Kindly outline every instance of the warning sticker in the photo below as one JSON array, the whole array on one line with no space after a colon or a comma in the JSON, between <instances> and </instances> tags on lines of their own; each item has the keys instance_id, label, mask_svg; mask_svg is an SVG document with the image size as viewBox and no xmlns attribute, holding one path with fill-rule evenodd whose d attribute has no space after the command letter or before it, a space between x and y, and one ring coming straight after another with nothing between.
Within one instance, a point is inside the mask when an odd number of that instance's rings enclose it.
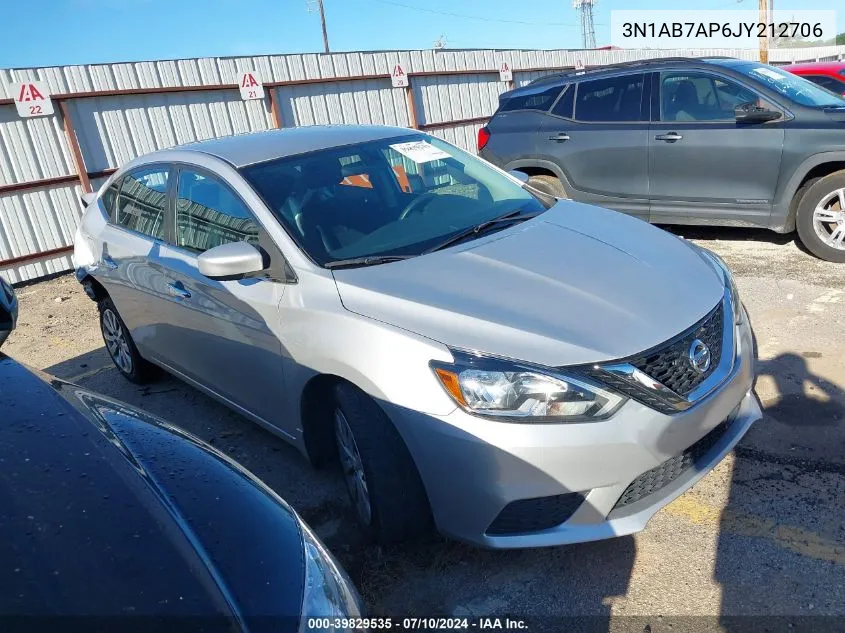
<instances>
[{"instance_id":1,"label":"warning sticker","mask_svg":"<svg viewBox=\"0 0 845 633\"><path fill-rule=\"evenodd\" d=\"M416 141L390 145L390 147L408 158L415 163L424 163L447 158L451 158L451 155L446 152L435 147L426 141Z\"/></svg>"}]
</instances>

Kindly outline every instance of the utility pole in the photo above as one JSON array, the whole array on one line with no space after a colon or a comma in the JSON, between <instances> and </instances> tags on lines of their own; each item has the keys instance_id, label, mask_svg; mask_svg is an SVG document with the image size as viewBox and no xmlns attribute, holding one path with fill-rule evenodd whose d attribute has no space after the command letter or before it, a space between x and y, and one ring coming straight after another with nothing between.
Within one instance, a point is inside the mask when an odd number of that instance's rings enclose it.
<instances>
[{"instance_id":1,"label":"utility pole","mask_svg":"<svg viewBox=\"0 0 845 633\"><path fill-rule=\"evenodd\" d=\"M326 54L330 53L327 31L325 15L324 4L323 0L317 0L318 7L321 21L323 41L324 43L324 50ZM761 2L765 2L767 0L761 0Z\"/></svg>"},{"instance_id":2,"label":"utility pole","mask_svg":"<svg viewBox=\"0 0 845 633\"><path fill-rule=\"evenodd\" d=\"M761 63L768 63L769 33L769 0L759 0L759 23L766 25L765 34L761 37L759 37L759 58Z\"/></svg>"}]
</instances>

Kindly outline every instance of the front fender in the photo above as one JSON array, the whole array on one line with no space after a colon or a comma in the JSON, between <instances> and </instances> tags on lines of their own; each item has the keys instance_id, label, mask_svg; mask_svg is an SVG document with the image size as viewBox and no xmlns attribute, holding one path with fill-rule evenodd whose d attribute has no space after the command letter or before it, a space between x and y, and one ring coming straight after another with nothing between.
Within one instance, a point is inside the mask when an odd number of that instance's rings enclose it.
<instances>
[{"instance_id":1,"label":"front fender","mask_svg":"<svg viewBox=\"0 0 845 633\"><path fill-rule=\"evenodd\" d=\"M774 202L769 228L782 233L786 233L795 230L795 218L797 211L797 204L794 198L801 184L811 170L826 163L845 162L845 150L818 153L807 158L794 170L792 175L783 185Z\"/></svg>"}]
</instances>

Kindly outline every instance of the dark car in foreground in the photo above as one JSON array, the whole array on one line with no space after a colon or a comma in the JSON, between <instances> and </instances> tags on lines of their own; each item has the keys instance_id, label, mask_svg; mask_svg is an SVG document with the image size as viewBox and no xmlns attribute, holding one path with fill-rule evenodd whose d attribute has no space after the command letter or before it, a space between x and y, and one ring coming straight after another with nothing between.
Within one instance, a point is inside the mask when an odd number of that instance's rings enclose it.
<instances>
[{"instance_id":1,"label":"dark car in foreground","mask_svg":"<svg viewBox=\"0 0 845 633\"><path fill-rule=\"evenodd\" d=\"M698 224L765 227L783 234L797 229L803 244L819 258L845 263L845 99L785 70L756 62L725 58L688 59L672 58L648 60L544 77L500 96L498 111L479 133L479 155L504 169L524 171L531 185L545 192L593 203L663 224Z\"/></svg>"},{"instance_id":2,"label":"dark car in foreground","mask_svg":"<svg viewBox=\"0 0 845 633\"><path fill-rule=\"evenodd\" d=\"M781 67L785 70L809 80L835 93L845 95L845 61L834 62L830 61L827 62L821 62L794 64Z\"/></svg>"},{"instance_id":3,"label":"dark car in foreground","mask_svg":"<svg viewBox=\"0 0 845 633\"><path fill-rule=\"evenodd\" d=\"M16 326L18 311L18 304L16 295L12 286L0 276L0 346L7 339L9 335Z\"/></svg>"},{"instance_id":4,"label":"dark car in foreground","mask_svg":"<svg viewBox=\"0 0 845 633\"><path fill-rule=\"evenodd\" d=\"M219 452L190 435L139 410L27 368L0 353L0 603L0 630L105 630L310 631L313 616L359 616L357 594L332 556L291 508L258 479Z\"/></svg>"}]
</instances>

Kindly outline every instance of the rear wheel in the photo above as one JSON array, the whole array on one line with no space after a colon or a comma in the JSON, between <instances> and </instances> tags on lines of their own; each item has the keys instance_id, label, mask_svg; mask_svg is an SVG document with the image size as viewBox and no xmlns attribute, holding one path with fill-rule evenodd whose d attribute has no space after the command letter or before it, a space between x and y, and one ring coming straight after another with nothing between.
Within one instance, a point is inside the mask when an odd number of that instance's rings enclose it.
<instances>
[{"instance_id":1,"label":"rear wheel","mask_svg":"<svg viewBox=\"0 0 845 633\"><path fill-rule=\"evenodd\" d=\"M819 179L807 189L800 201L797 212L796 224L800 239L807 249L820 258L832 262L845 263L845 171L839 171Z\"/></svg>"},{"instance_id":2,"label":"rear wheel","mask_svg":"<svg viewBox=\"0 0 845 633\"><path fill-rule=\"evenodd\" d=\"M378 405L366 394L348 383L335 386L333 419L335 436L344 479L359 522L372 540L383 543L403 541L422 536L431 529L431 517L427 497L417 469L406 446L392 423Z\"/></svg>"},{"instance_id":3,"label":"rear wheel","mask_svg":"<svg viewBox=\"0 0 845 633\"><path fill-rule=\"evenodd\" d=\"M568 197L561 181L557 177L546 175L536 175L529 178L527 185L543 193L554 196L558 198L566 198Z\"/></svg>"},{"instance_id":4,"label":"rear wheel","mask_svg":"<svg viewBox=\"0 0 845 633\"><path fill-rule=\"evenodd\" d=\"M119 315L113 303L110 298L105 298L98 303L100 314L101 330L107 351L119 371L128 379L137 384L143 384L150 381L154 374L154 367L141 357L133 341L125 324Z\"/></svg>"}]
</instances>

